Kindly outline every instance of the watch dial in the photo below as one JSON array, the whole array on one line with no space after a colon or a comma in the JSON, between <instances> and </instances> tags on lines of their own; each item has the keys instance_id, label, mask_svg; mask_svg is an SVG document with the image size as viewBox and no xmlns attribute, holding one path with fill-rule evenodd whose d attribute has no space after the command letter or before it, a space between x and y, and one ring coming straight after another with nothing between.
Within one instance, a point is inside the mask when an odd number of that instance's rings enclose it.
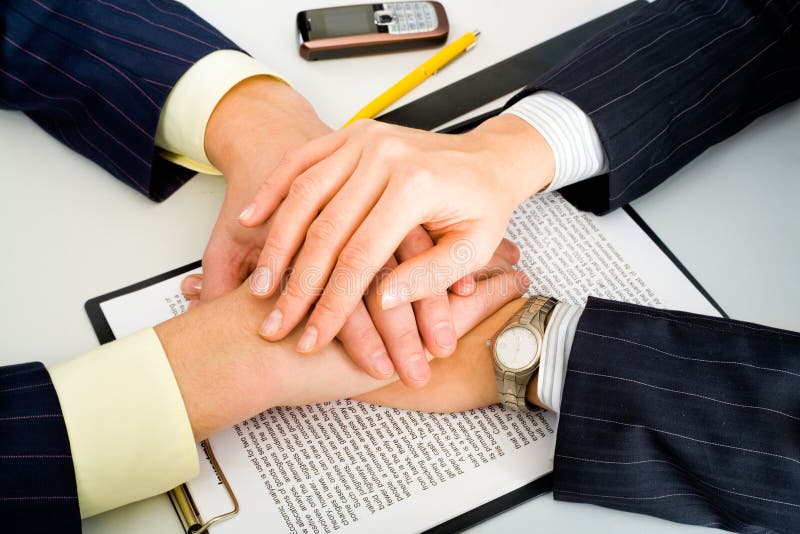
<instances>
[{"instance_id":1,"label":"watch dial","mask_svg":"<svg viewBox=\"0 0 800 534\"><path fill-rule=\"evenodd\" d=\"M495 353L499 362L510 369L518 369L526 367L534 358L538 349L538 341L534 333L527 329L522 327L513 327L501 333L496 342L495 347Z\"/></svg>"}]
</instances>

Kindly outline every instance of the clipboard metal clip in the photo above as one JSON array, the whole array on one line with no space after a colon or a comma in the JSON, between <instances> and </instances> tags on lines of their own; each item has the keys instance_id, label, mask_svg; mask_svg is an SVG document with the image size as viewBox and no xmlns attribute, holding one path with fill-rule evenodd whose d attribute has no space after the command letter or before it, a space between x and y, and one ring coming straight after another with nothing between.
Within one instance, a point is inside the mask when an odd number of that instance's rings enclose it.
<instances>
[{"instance_id":1,"label":"clipboard metal clip","mask_svg":"<svg viewBox=\"0 0 800 534\"><path fill-rule=\"evenodd\" d=\"M208 532L209 528L218 523L237 515L239 511L239 505L235 495L216 459L209 441L205 439L202 443L214 470L218 475L233 505L233 510L216 516L204 521L187 485L183 484L170 491L169 496L181 519L187 534L204 534Z\"/></svg>"}]
</instances>

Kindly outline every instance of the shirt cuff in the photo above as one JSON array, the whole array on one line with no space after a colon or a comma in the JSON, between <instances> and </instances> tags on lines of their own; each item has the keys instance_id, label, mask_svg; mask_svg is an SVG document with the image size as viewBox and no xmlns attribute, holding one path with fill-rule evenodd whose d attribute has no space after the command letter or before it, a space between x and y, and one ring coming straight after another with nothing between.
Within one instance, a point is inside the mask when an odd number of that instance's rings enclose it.
<instances>
[{"instance_id":1,"label":"shirt cuff","mask_svg":"<svg viewBox=\"0 0 800 534\"><path fill-rule=\"evenodd\" d=\"M559 414L569 357L577 326L578 321L583 311L582 307L567 304L559 301L551 313L543 339L537 386L537 392L540 402L555 412Z\"/></svg>"},{"instance_id":2,"label":"shirt cuff","mask_svg":"<svg viewBox=\"0 0 800 534\"><path fill-rule=\"evenodd\" d=\"M551 191L608 172L608 162L598 135L591 120L578 106L568 99L550 91L539 91L521 100L503 112L519 116L540 132L552 149L555 157L555 174L552 181L546 190Z\"/></svg>"},{"instance_id":3,"label":"shirt cuff","mask_svg":"<svg viewBox=\"0 0 800 534\"><path fill-rule=\"evenodd\" d=\"M206 154L204 144L206 127L212 113L225 94L241 81L254 76L265 75L283 80L282 78L245 53L234 50L218 50L204 57L196 63L179 79L170 92L162 109L155 139L155 144L162 149L161 156L168 160L195 171L211 174L221 174L211 163Z\"/></svg>"},{"instance_id":4,"label":"shirt cuff","mask_svg":"<svg viewBox=\"0 0 800 534\"><path fill-rule=\"evenodd\" d=\"M81 516L86 517L167 491L196 476L198 469L197 451L191 427L177 383L158 337L152 329L146 329L49 369L50 374L62 408L73 458Z\"/></svg>"}]
</instances>

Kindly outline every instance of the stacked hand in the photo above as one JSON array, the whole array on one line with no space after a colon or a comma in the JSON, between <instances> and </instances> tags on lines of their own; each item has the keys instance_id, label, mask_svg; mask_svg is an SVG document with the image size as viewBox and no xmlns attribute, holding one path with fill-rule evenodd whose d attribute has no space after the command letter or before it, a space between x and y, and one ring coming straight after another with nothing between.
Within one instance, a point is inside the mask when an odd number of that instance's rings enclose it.
<instances>
[{"instance_id":1,"label":"stacked hand","mask_svg":"<svg viewBox=\"0 0 800 534\"><path fill-rule=\"evenodd\" d=\"M273 221L262 213L261 222L239 225L236 218L261 184L262 195L268 191L272 198L285 198L291 185L289 181L274 183L268 179L285 153L284 162L306 142L328 133L330 129L321 122L308 102L284 83L264 77L245 80L226 95L212 115L206 133L206 149L210 159L226 176L228 187L221 211L203 258L204 276L190 276L183 282L184 293L195 302L207 302L238 287L254 268ZM454 350L457 338L448 300L444 294L434 296L391 310L382 310L374 297L358 302L336 334L355 361L375 378L386 379L397 370L403 381L416 386L424 385L430 376L422 341L434 356L447 356ZM417 225L410 231L384 266L385 271L431 248L433 244L427 232ZM510 272L519 255L515 245L503 240L491 259L478 274L483 277ZM467 276L453 287L458 294L469 295L475 284L473 276ZM263 295L263 272L254 277L252 286ZM242 219L250 221L253 207L240 214ZM373 283L367 295L374 294L377 285Z\"/></svg>"},{"instance_id":2,"label":"stacked hand","mask_svg":"<svg viewBox=\"0 0 800 534\"><path fill-rule=\"evenodd\" d=\"M256 296L271 296L281 289L278 299L259 331L269 340L278 341L291 332L315 305L296 347L301 352L313 352L328 344L341 331L347 332L347 318L362 315L362 297L376 322L408 321L412 301L418 313L441 308L437 303L455 282L457 292L468 293L473 281L467 276L491 262L513 210L524 199L546 186L553 174L553 153L535 129L514 116L499 116L465 135L436 134L366 121L323 136L288 152L269 176L242 215L241 223L251 229L272 221L250 288ZM429 378L429 368L420 348L406 344L407 351L393 354L399 376L409 385L423 385ZM442 327L425 328L423 319L419 328L429 347L447 352L454 346L455 337L436 342ZM385 376L382 362L374 358L356 360L376 377ZM501 252L499 256L510 264L516 255ZM416 336L409 327L398 341ZM290 265L294 264L284 287L282 281Z\"/></svg>"},{"instance_id":3,"label":"stacked hand","mask_svg":"<svg viewBox=\"0 0 800 534\"><path fill-rule=\"evenodd\" d=\"M282 343L265 343L256 331L266 310L274 301L252 299L245 285L226 295L157 326L156 330L178 383L195 437L199 440L270 407L309 404L359 395L386 385L387 381L378 381L359 370L338 343L332 343L313 356L299 355L293 349L298 332ZM472 295L464 297L451 294L448 299L456 335L461 336L527 289L528 279L519 272L503 274L478 282ZM464 389L459 395L437 393L435 402L416 397L419 406L431 409L469 408L496 402L497 395L490 369L483 367L479 373L473 366L476 361L466 356L447 360L458 382L449 382L454 391ZM393 402L398 393L393 389L385 395L372 398L373 402ZM409 395L402 406L415 407ZM506 320L513 310L495 320ZM482 352L471 350L472 355Z\"/></svg>"}]
</instances>

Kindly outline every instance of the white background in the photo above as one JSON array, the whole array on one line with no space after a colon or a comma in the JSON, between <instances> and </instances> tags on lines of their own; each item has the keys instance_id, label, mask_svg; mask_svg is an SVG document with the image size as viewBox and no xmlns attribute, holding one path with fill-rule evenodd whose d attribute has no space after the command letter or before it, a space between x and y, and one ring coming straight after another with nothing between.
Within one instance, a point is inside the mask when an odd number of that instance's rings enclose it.
<instances>
[{"instance_id":1,"label":"white background","mask_svg":"<svg viewBox=\"0 0 800 534\"><path fill-rule=\"evenodd\" d=\"M163 204L155 204L49 137L21 113L0 111L0 173L6 193L0 196L0 242L3 246L0 270L0 292L4 299L0 336L4 340L0 364L37 360L52 364L98 345L82 306L87 299L198 259L201 255L224 194L222 179L199 175ZM739 135L712 149L633 206L732 317L800 331L800 317L795 304L800 296L797 200L800 196L800 152L800 104L793 103L756 122ZM332 4L326 1L280 2L269 0L186 1L191 6L252 54L284 75L315 104L322 118L335 126L430 55L430 51L306 63L297 54L293 20L297 10ZM557 2L510 0L444 0L451 21L451 39L477 27L483 32L477 46L408 96L401 104L443 86L625 3L617 0L564 0ZM662 521L584 505L560 503L543 496L475 529L480 532L539 530L546 523L561 532L677 532L691 529ZM86 533L179 533L179 524L166 497L160 496L83 522Z\"/></svg>"}]
</instances>

